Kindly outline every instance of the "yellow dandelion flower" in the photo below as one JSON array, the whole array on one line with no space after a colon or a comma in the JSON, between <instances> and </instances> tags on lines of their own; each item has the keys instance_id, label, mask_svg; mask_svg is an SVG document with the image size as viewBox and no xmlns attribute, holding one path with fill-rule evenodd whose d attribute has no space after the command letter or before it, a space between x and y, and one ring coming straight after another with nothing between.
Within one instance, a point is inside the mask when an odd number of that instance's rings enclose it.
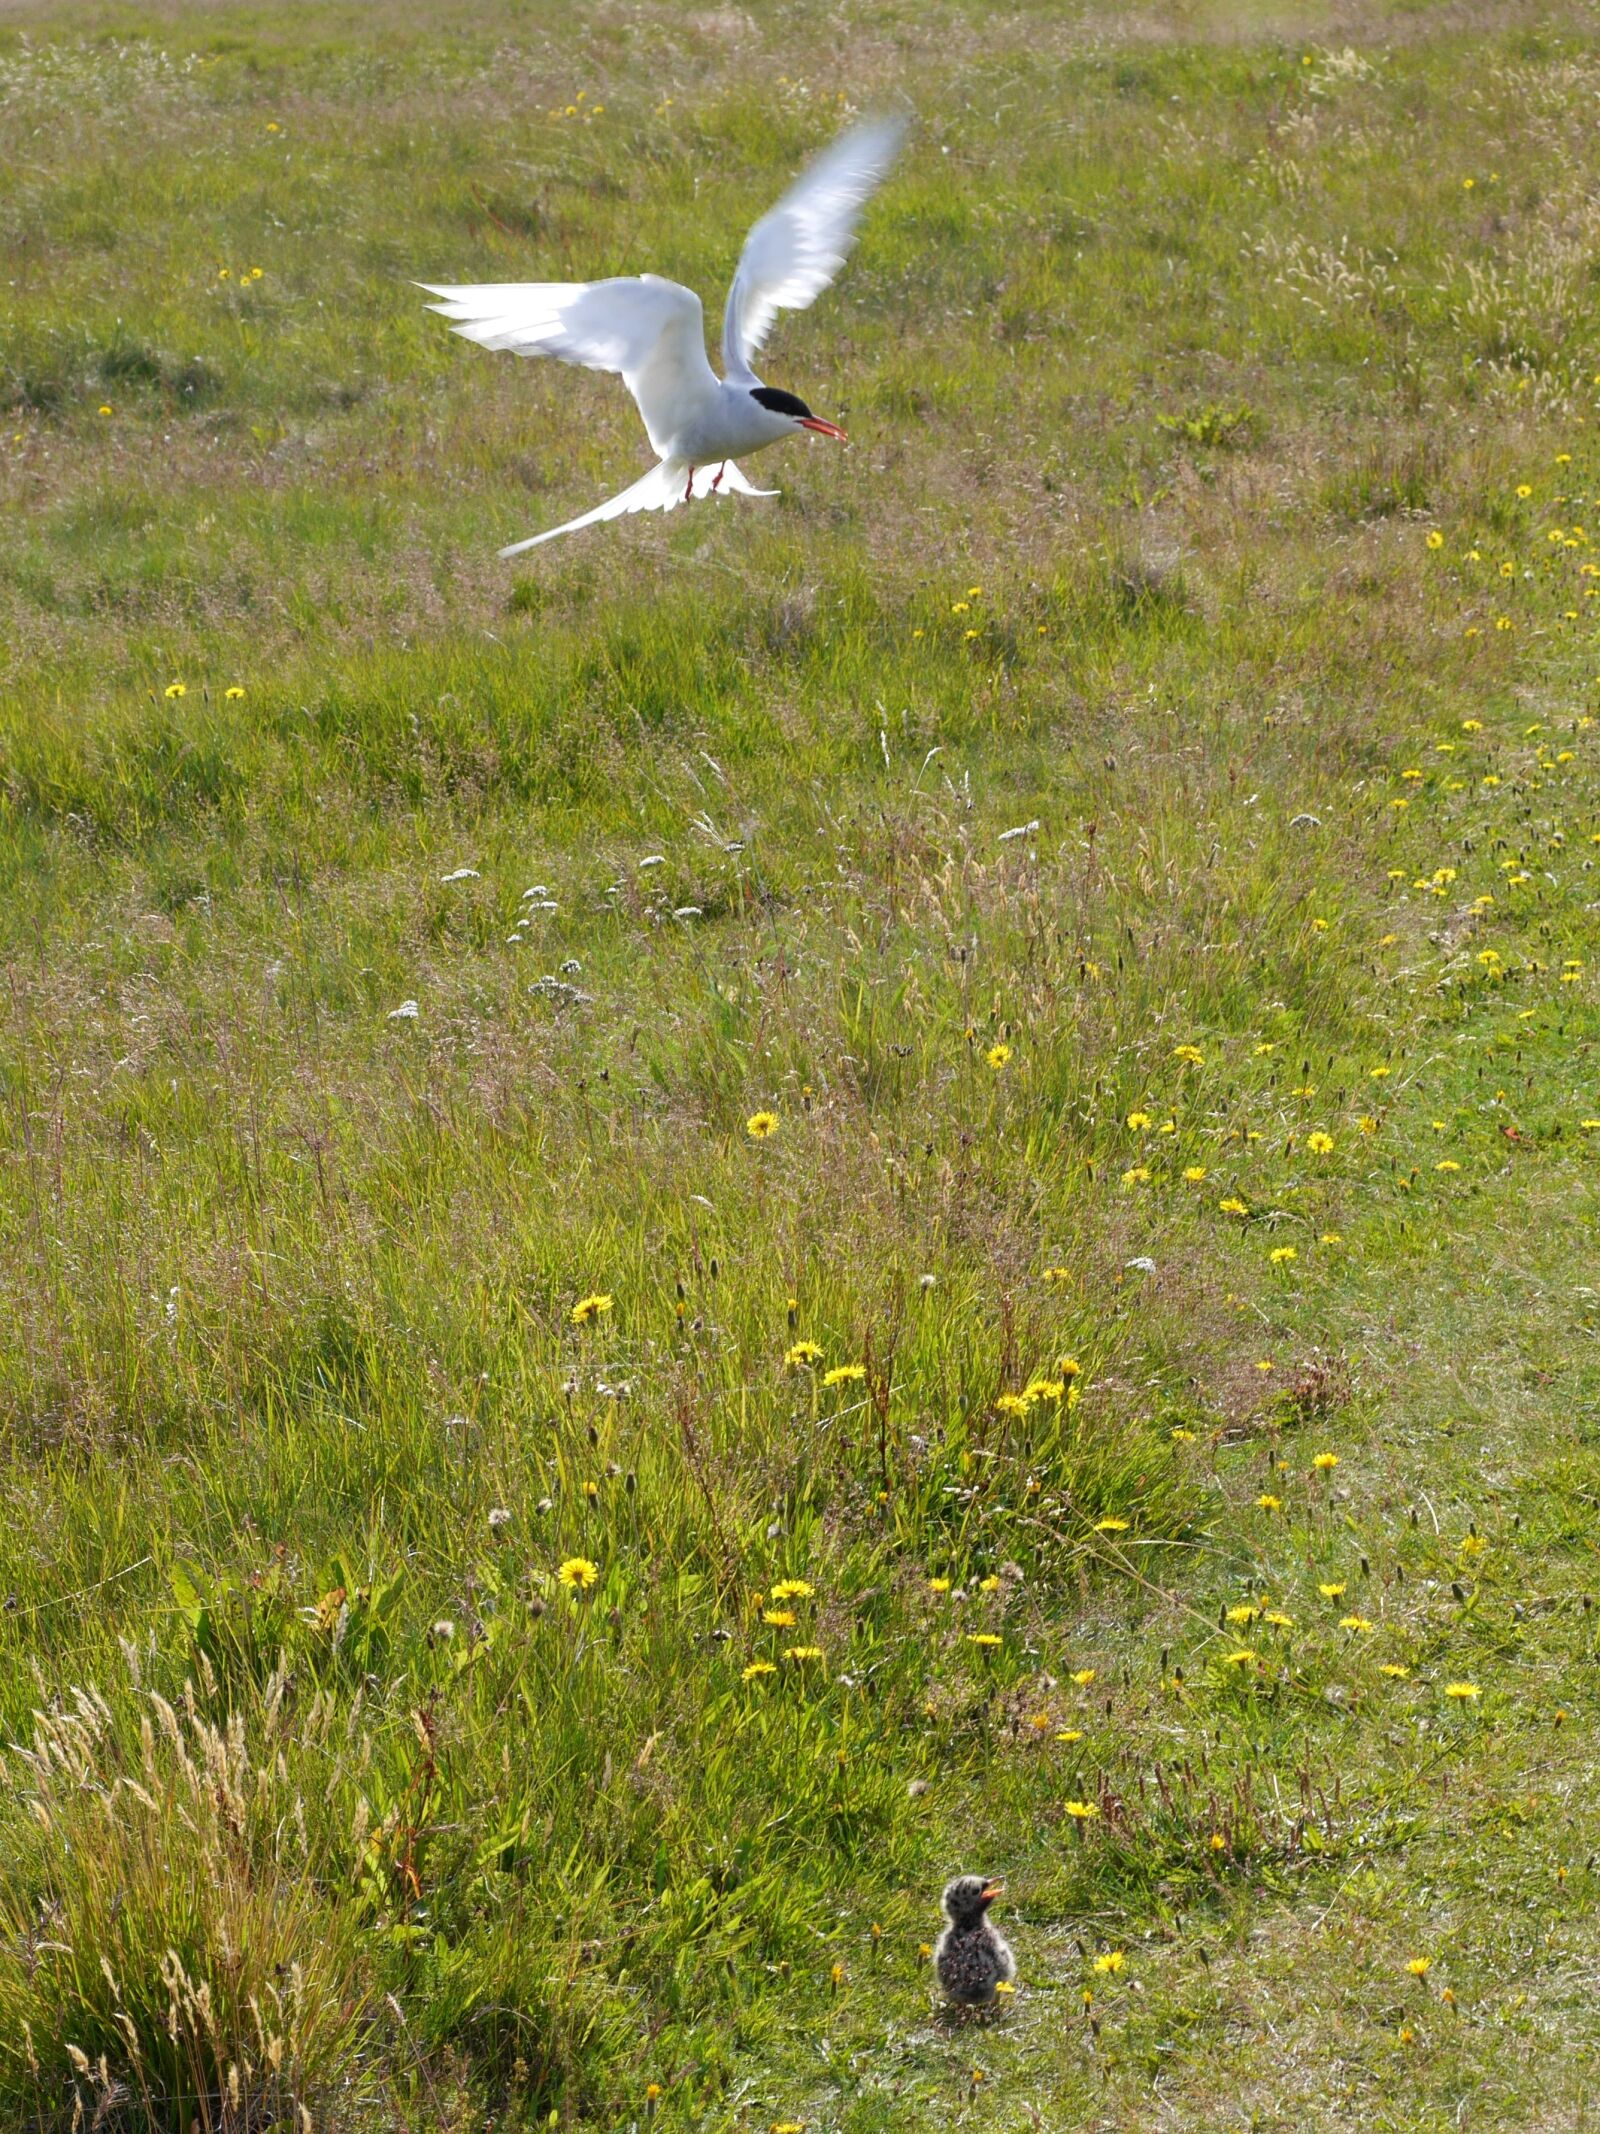
<instances>
[{"instance_id":1,"label":"yellow dandelion flower","mask_svg":"<svg viewBox=\"0 0 1600 2134\"><path fill-rule=\"evenodd\" d=\"M1312 1462L1313 1468L1319 1471L1328 1472L1338 1465L1340 1456L1327 1450L1315 1455Z\"/></svg>"},{"instance_id":2,"label":"yellow dandelion flower","mask_svg":"<svg viewBox=\"0 0 1600 2134\"><path fill-rule=\"evenodd\" d=\"M772 1588L769 1597L773 1602L780 1603L793 1599L808 1599L813 1597L814 1588L809 1582L799 1579L777 1581Z\"/></svg>"},{"instance_id":3,"label":"yellow dandelion flower","mask_svg":"<svg viewBox=\"0 0 1600 2134\"><path fill-rule=\"evenodd\" d=\"M573 1557L562 1561L557 1571L557 1580L565 1589L587 1591L597 1583L599 1576L598 1566L591 1560L581 1557Z\"/></svg>"},{"instance_id":4,"label":"yellow dandelion flower","mask_svg":"<svg viewBox=\"0 0 1600 2134\"><path fill-rule=\"evenodd\" d=\"M819 1345L809 1340L803 1340L792 1345L786 1352L784 1361L787 1366L795 1369L812 1367L821 1359L823 1352Z\"/></svg>"},{"instance_id":5,"label":"yellow dandelion flower","mask_svg":"<svg viewBox=\"0 0 1600 2134\"><path fill-rule=\"evenodd\" d=\"M741 1680L748 1683L777 1673L776 1663L769 1660L755 1660L742 1669Z\"/></svg>"},{"instance_id":6,"label":"yellow dandelion flower","mask_svg":"<svg viewBox=\"0 0 1600 2134\"><path fill-rule=\"evenodd\" d=\"M1479 1687L1468 1681L1459 1681L1446 1684L1444 1692L1446 1697L1459 1702L1468 1702L1478 1699L1481 1694Z\"/></svg>"},{"instance_id":7,"label":"yellow dandelion flower","mask_svg":"<svg viewBox=\"0 0 1600 2134\"><path fill-rule=\"evenodd\" d=\"M569 1316L572 1324L583 1325L613 1310L613 1296L605 1293L592 1293L580 1299L571 1309Z\"/></svg>"},{"instance_id":8,"label":"yellow dandelion flower","mask_svg":"<svg viewBox=\"0 0 1600 2134\"><path fill-rule=\"evenodd\" d=\"M997 1043L988 1050L985 1056L988 1066L997 1071L1003 1069L1012 1057L1012 1048L1006 1043Z\"/></svg>"},{"instance_id":9,"label":"yellow dandelion flower","mask_svg":"<svg viewBox=\"0 0 1600 2134\"><path fill-rule=\"evenodd\" d=\"M1315 1154L1327 1154L1333 1152L1335 1146L1334 1137L1325 1131L1319 1130L1308 1135L1306 1145L1309 1152Z\"/></svg>"},{"instance_id":10,"label":"yellow dandelion flower","mask_svg":"<svg viewBox=\"0 0 1600 2134\"><path fill-rule=\"evenodd\" d=\"M747 1121L746 1132L753 1139L763 1139L769 1137L777 1130L779 1123L777 1116L769 1111L757 1111Z\"/></svg>"},{"instance_id":11,"label":"yellow dandelion flower","mask_svg":"<svg viewBox=\"0 0 1600 2134\"><path fill-rule=\"evenodd\" d=\"M1098 1521L1093 1530L1099 1533L1112 1534L1124 1532L1129 1529L1130 1522L1123 1518L1112 1516Z\"/></svg>"},{"instance_id":12,"label":"yellow dandelion flower","mask_svg":"<svg viewBox=\"0 0 1600 2134\"><path fill-rule=\"evenodd\" d=\"M1064 1803L1064 1810L1068 1817L1075 1821L1082 1823L1096 1818L1101 1812L1095 1803L1081 1801L1069 1800Z\"/></svg>"},{"instance_id":13,"label":"yellow dandelion flower","mask_svg":"<svg viewBox=\"0 0 1600 2134\"><path fill-rule=\"evenodd\" d=\"M847 1383L862 1382L865 1377L865 1366L860 1364L847 1364L831 1368L823 1376L822 1381L823 1387L832 1387Z\"/></svg>"},{"instance_id":14,"label":"yellow dandelion flower","mask_svg":"<svg viewBox=\"0 0 1600 2134\"><path fill-rule=\"evenodd\" d=\"M1109 1950L1094 1958L1093 1968L1097 1974L1115 1975L1124 1969L1126 1961L1124 1952L1117 1950Z\"/></svg>"}]
</instances>

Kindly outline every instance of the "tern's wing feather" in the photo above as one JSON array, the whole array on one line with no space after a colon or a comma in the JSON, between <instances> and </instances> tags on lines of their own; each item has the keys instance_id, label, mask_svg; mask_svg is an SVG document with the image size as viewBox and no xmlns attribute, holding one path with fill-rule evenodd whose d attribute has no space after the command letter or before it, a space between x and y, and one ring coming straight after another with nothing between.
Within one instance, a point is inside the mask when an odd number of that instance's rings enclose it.
<instances>
[{"instance_id":1,"label":"tern's wing feather","mask_svg":"<svg viewBox=\"0 0 1600 2134\"><path fill-rule=\"evenodd\" d=\"M906 132L904 120L891 118L867 122L846 132L810 164L776 206L755 225L748 236L726 304L722 340L725 372L731 380L751 380L750 358L761 347L779 309L805 309L829 285L847 257L861 210L890 169Z\"/></svg>"},{"instance_id":2,"label":"tern's wing feather","mask_svg":"<svg viewBox=\"0 0 1600 2134\"><path fill-rule=\"evenodd\" d=\"M634 486L569 522L500 550L501 558L508 558L558 536L589 525L636 512L654 510L671 511L687 499L691 478L687 462L669 460L657 464ZM772 495L777 492L753 488L732 461L722 463L720 474L717 465L698 466L692 472L692 492L696 499L712 494Z\"/></svg>"},{"instance_id":3,"label":"tern's wing feather","mask_svg":"<svg viewBox=\"0 0 1600 2134\"><path fill-rule=\"evenodd\" d=\"M619 373L634 396L657 451L665 449L688 407L717 386L705 353L702 306L694 292L671 281L649 274L588 283L449 286L418 284L442 301L430 307L444 315L461 335L489 349L508 349L525 356L550 355L580 366Z\"/></svg>"}]
</instances>

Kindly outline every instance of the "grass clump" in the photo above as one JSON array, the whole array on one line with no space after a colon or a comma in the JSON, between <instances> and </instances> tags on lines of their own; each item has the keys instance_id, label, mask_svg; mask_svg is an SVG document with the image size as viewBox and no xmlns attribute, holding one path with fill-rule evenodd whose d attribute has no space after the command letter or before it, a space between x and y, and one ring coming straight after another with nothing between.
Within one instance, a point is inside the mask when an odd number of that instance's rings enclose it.
<instances>
[{"instance_id":1,"label":"grass clump","mask_svg":"<svg viewBox=\"0 0 1600 2134\"><path fill-rule=\"evenodd\" d=\"M239 2127L324 2121L361 2105L363 2041L370 2017L364 1961L325 1872L325 1801L310 1804L286 1778L280 1746L292 1737L301 1775L322 1756L338 1791L338 1755L327 1753L334 1708L317 1700L290 1725L287 1676L266 1683L251 1730L237 1704L218 1722L207 1720L192 1685L176 1708L154 1691L117 1711L98 1690L74 1690L35 1715L31 1738L8 1749L5 1951L0 1961L0 2094L16 2124L79 2120Z\"/></svg>"}]
</instances>

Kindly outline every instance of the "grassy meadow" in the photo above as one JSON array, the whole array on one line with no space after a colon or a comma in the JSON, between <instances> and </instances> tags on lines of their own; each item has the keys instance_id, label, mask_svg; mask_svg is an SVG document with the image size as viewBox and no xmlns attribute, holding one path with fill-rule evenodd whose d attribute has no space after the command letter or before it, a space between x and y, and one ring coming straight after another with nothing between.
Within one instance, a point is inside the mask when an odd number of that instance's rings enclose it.
<instances>
[{"instance_id":1,"label":"grassy meadow","mask_svg":"<svg viewBox=\"0 0 1600 2134\"><path fill-rule=\"evenodd\" d=\"M0 57L0 2128L304 2134L566 2127L848 2134L929 2129L1569 2130L1598 2125L1600 1216L1600 23L1588 6L767 4L5 5ZM469 348L409 284L665 272L720 300L748 224L853 112L913 108L917 128L836 289L774 333L763 372L850 430L746 465L784 493L595 528L506 566L494 552L625 487L647 452L620 382ZM1019 1984L987 2023L939 2013L927 1956L953 1872L1003 1874Z\"/></svg>"}]
</instances>

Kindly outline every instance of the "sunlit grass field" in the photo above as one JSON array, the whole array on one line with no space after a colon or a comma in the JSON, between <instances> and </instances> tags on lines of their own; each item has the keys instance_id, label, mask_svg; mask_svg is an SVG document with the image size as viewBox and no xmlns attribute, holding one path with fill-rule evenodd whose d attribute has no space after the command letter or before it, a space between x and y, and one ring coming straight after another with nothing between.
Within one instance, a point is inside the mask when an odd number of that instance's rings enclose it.
<instances>
[{"instance_id":1,"label":"sunlit grass field","mask_svg":"<svg viewBox=\"0 0 1600 2134\"><path fill-rule=\"evenodd\" d=\"M1584 7L1188 7L339 5L0 10L0 2128L157 2130L806 2129L1568 2130L1594 2125L1600 1498L1600 882L1600 32ZM749 222L855 112L913 110L917 128L836 289L777 330L763 369L851 432L750 463L783 493L592 529L508 567L494 552L623 488L646 458L621 384L455 341L410 283L666 272L719 301ZM927 1953L953 1872L1003 1874L1018 1988L986 2023L939 2014Z\"/></svg>"}]
</instances>

